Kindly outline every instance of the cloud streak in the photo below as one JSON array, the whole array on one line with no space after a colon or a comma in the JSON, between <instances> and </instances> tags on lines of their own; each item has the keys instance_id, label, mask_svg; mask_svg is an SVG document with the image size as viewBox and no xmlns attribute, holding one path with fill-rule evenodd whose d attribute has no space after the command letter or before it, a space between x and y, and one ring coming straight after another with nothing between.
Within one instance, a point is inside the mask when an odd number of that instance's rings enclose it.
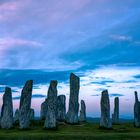
<instances>
[{"instance_id":1,"label":"cloud streak","mask_svg":"<svg viewBox=\"0 0 140 140\"><path fill-rule=\"evenodd\" d=\"M31 96L33 97L31 98L44 98L47 97L41 94L35 94ZM20 100L20 97L22 96L16 96L18 97L14 97L11 99L16 100Z\"/></svg>"}]
</instances>

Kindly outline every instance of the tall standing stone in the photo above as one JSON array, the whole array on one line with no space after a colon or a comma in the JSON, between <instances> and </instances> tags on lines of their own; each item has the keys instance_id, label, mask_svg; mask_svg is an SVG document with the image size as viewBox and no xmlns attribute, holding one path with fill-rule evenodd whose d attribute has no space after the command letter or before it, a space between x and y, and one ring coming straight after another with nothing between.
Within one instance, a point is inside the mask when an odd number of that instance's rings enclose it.
<instances>
[{"instance_id":1,"label":"tall standing stone","mask_svg":"<svg viewBox=\"0 0 140 140\"><path fill-rule=\"evenodd\" d=\"M21 129L25 129L29 128L30 124L30 116L31 102L32 92L33 82L34 81L30 80L26 82L24 87L23 87L20 100L19 115L19 124Z\"/></svg>"},{"instance_id":2,"label":"tall standing stone","mask_svg":"<svg viewBox=\"0 0 140 140\"><path fill-rule=\"evenodd\" d=\"M5 88L5 92L3 96L3 103L1 113L1 127L5 129L9 129L13 127L13 110L12 95L11 88L7 87Z\"/></svg>"},{"instance_id":3,"label":"tall standing stone","mask_svg":"<svg viewBox=\"0 0 140 140\"><path fill-rule=\"evenodd\" d=\"M86 106L84 100L81 100L81 104L80 117L80 122L86 122Z\"/></svg>"},{"instance_id":4,"label":"tall standing stone","mask_svg":"<svg viewBox=\"0 0 140 140\"><path fill-rule=\"evenodd\" d=\"M44 125L45 130L46 129L55 129L57 127L56 118L57 104L57 81L51 81L48 91L47 102L47 110L46 117Z\"/></svg>"},{"instance_id":5,"label":"tall standing stone","mask_svg":"<svg viewBox=\"0 0 140 140\"><path fill-rule=\"evenodd\" d=\"M34 114L34 109L31 108L30 111L30 120L33 121L34 120L35 112Z\"/></svg>"},{"instance_id":6,"label":"tall standing stone","mask_svg":"<svg viewBox=\"0 0 140 140\"><path fill-rule=\"evenodd\" d=\"M140 103L138 99L137 91L135 91L135 98L134 111L134 126L136 127L140 127Z\"/></svg>"},{"instance_id":7,"label":"tall standing stone","mask_svg":"<svg viewBox=\"0 0 140 140\"><path fill-rule=\"evenodd\" d=\"M66 122L72 124L77 124L79 122L78 119L79 103L78 104L79 96L80 80L80 78L72 73L71 72L70 79L70 91L69 106L68 111L66 117Z\"/></svg>"},{"instance_id":8,"label":"tall standing stone","mask_svg":"<svg viewBox=\"0 0 140 140\"><path fill-rule=\"evenodd\" d=\"M115 97L114 102L114 113L112 115L112 123L115 124L119 124L119 98L117 97Z\"/></svg>"},{"instance_id":9,"label":"tall standing stone","mask_svg":"<svg viewBox=\"0 0 140 140\"><path fill-rule=\"evenodd\" d=\"M100 127L103 128L112 128L112 125L110 117L110 104L108 92L107 90L104 90L102 93L100 105L101 105L101 112Z\"/></svg>"},{"instance_id":10,"label":"tall standing stone","mask_svg":"<svg viewBox=\"0 0 140 140\"><path fill-rule=\"evenodd\" d=\"M41 105L41 109L40 114L41 116L40 115L41 119L41 120L45 120L47 111L47 99L45 99L45 100Z\"/></svg>"},{"instance_id":11,"label":"tall standing stone","mask_svg":"<svg viewBox=\"0 0 140 140\"><path fill-rule=\"evenodd\" d=\"M19 121L19 111L20 110L16 109L14 117L14 123L20 122Z\"/></svg>"},{"instance_id":12,"label":"tall standing stone","mask_svg":"<svg viewBox=\"0 0 140 140\"><path fill-rule=\"evenodd\" d=\"M59 95L57 98L57 120L59 121L63 121L61 122L65 121L66 113L66 99L65 95Z\"/></svg>"}]
</instances>

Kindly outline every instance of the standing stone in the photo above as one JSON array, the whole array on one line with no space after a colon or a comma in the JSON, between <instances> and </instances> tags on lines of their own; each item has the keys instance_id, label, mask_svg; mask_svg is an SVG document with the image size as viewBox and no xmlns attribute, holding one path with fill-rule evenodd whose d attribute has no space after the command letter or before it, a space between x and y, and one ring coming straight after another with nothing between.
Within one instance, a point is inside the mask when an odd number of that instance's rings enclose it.
<instances>
[{"instance_id":1,"label":"standing stone","mask_svg":"<svg viewBox=\"0 0 140 140\"><path fill-rule=\"evenodd\" d=\"M140 127L140 103L138 99L137 91L135 91L135 98L134 111L134 126L136 127Z\"/></svg>"},{"instance_id":2,"label":"standing stone","mask_svg":"<svg viewBox=\"0 0 140 140\"><path fill-rule=\"evenodd\" d=\"M19 114L19 124L21 129L25 129L29 128L30 122L30 110L31 104L32 90L33 82L34 81L30 80L26 82L24 87L23 88L21 95L20 101Z\"/></svg>"},{"instance_id":3,"label":"standing stone","mask_svg":"<svg viewBox=\"0 0 140 140\"><path fill-rule=\"evenodd\" d=\"M57 98L57 120L62 122L65 121L66 111L66 105L65 101L66 103L66 99L65 95L59 95Z\"/></svg>"},{"instance_id":4,"label":"standing stone","mask_svg":"<svg viewBox=\"0 0 140 140\"><path fill-rule=\"evenodd\" d=\"M66 122L71 124L75 124L79 123L78 119L79 103L78 104L79 96L80 80L80 78L72 73L71 72L70 79L70 94L69 103L69 107L66 117Z\"/></svg>"},{"instance_id":5,"label":"standing stone","mask_svg":"<svg viewBox=\"0 0 140 140\"><path fill-rule=\"evenodd\" d=\"M34 116L35 112L34 114L34 109L31 108L30 111L30 120L33 121L34 120Z\"/></svg>"},{"instance_id":6,"label":"standing stone","mask_svg":"<svg viewBox=\"0 0 140 140\"><path fill-rule=\"evenodd\" d=\"M80 117L80 122L86 122L86 106L84 100L81 100L81 104Z\"/></svg>"},{"instance_id":7,"label":"standing stone","mask_svg":"<svg viewBox=\"0 0 140 140\"><path fill-rule=\"evenodd\" d=\"M47 102L47 109L45 122L44 127L46 129L55 129L57 127L56 120L57 103L57 81L51 81L48 91Z\"/></svg>"},{"instance_id":8,"label":"standing stone","mask_svg":"<svg viewBox=\"0 0 140 140\"><path fill-rule=\"evenodd\" d=\"M14 123L18 123L19 121L19 111L20 110L16 109L14 117Z\"/></svg>"},{"instance_id":9,"label":"standing stone","mask_svg":"<svg viewBox=\"0 0 140 140\"><path fill-rule=\"evenodd\" d=\"M3 103L1 113L1 127L5 129L9 129L13 127L13 110L12 95L11 88L7 87L5 88L5 92L3 96Z\"/></svg>"},{"instance_id":10,"label":"standing stone","mask_svg":"<svg viewBox=\"0 0 140 140\"><path fill-rule=\"evenodd\" d=\"M117 96L114 101L114 113L112 115L112 123L115 124L119 124L119 98Z\"/></svg>"},{"instance_id":11,"label":"standing stone","mask_svg":"<svg viewBox=\"0 0 140 140\"><path fill-rule=\"evenodd\" d=\"M101 112L100 127L103 128L112 128L112 125L110 117L110 104L108 92L107 90L104 90L102 93L100 105L101 105Z\"/></svg>"},{"instance_id":12,"label":"standing stone","mask_svg":"<svg viewBox=\"0 0 140 140\"><path fill-rule=\"evenodd\" d=\"M41 105L41 110L40 115L41 113L41 120L45 120L47 111L47 98Z\"/></svg>"}]
</instances>

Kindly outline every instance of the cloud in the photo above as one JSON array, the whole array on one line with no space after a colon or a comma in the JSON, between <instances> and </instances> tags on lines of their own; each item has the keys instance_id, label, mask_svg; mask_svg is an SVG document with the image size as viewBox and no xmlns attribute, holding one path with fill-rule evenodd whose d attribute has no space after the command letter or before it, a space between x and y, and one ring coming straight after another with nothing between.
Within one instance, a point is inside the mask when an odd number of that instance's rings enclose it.
<instances>
[{"instance_id":1,"label":"cloud","mask_svg":"<svg viewBox=\"0 0 140 140\"><path fill-rule=\"evenodd\" d=\"M133 40L131 36L119 35L110 35L110 38L116 41L129 41L129 42Z\"/></svg>"},{"instance_id":2,"label":"cloud","mask_svg":"<svg viewBox=\"0 0 140 140\"><path fill-rule=\"evenodd\" d=\"M119 97L124 96L124 94L112 93L111 95L109 92L109 97ZM95 96L96 97L101 96L101 94L94 94L90 96Z\"/></svg>"},{"instance_id":3,"label":"cloud","mask_svg":"<svg viewBox=\"0 0 140 140\"><path fill-rule=\"evenodd\" d=\"M96 84L103 85L107 85L109 83L114 83L114 81L112 80L102 80L102 81L95 82L91 82L91 84ZM101 78L99 79L101 80Z\"/></svg>"},{"instance_id":4,"label":"cloud","mask_svg":"<svg viewBox=\"0 0 140 140\"><path fill-rule=\"evenodd\" d=\"M122 81L125 83L137 83L139 81L133 80L130 80L126 81Z\"/></svg>"},{"instance_id":5,"label":"cloud","mask_svg":"<svg viewBox=\"0 0 140 140\"><path fill-rule=\"evenodd\" d=\"M125 95L123 94L113 93L108 95L111 97L120 97Z\"/></svg>"},{"instance_id":6,"label":"cloud","mask_svg":"<svg viewBox=\"0 0 140 140\"><path fill-rule=\"evenodd\" d=\"M47 97L41 94L35 94L31 96L33 97L31 98L44 98ZM16 100L20 100L20 97L22 96L16 96L18 97L14 97L11 99Z\"/></svg>"},{"instance_id":7,"label":"cloud","mask_svg":"<svg viewBox=\"0 0 140 140\"><path fill-rule=\"evenodd\" d=\"M25 46L37 47L41 47L43 45L40 43L35 41L27 40L16 38L0 38L0 49L4 50L3 49L5 50L11 47L16 47L16 46L20 47Z\"/></svg>"},{"instance_id":8,"label":"cloud","mask_svg":"<svg viewBox=\"0 0 140 140\"><path fill-rule=\"evenodd\" d=\"M133 78L140 79L140 74L138 74L133 76L135 77Z\"/></svg>"},{"instance_id":9,"label":"cloud","mask_svg":"<svg viewBox=\"0 0 140 140\"><path fill-rule=\"evenodd\" d=\"M15 19L16 18L18 13L20 13L20 12L25 5L27 4L27 0L26 0L23 2L21 2L17 0L14 1L10 0L9 1L5 0L7 1L2 1L0 4L0 21L6 21L6 22L14 18Z\"/></svg>"},{"instance_id":10,"label":"cloud","mask_svg":"<svg viewBox=\"0 0 140 140\"><path fill-rule=\"evenodd\" d=\"M124 96L124 94L113 93L108 95L110 96L108 97L120 97ZM94 94L90 96L95 96L96 97L101 96L101 94Z\"/></svg>"},{"instance_id":11,"label":"cloud","mask_svg":"<svg viewBox=\"0 0 140 140\"><path fill-rule=\"evenodd\" d=\"M5 85L0 85L0 93L4 93L5 91L5 87L8 87ZM12 93L17 93L19 91L15 89L18 89L14 87L10 90L12 90Z\"/></svg>"},{"instance_id":12,"label":"cloud","mask_svg":"<svg viewBox=\"0 0 140 140\"><path fill-rule=\"evenodd\" d=\"M140 46L140 41L135 41L135 44L139 46Z\"/></svg>"},{"instance_id":13,"label":"cloud","mask_svg":"<svg viewBox=\"0 0 140 140\"><path fill-rule=\"evenodd\" d=\"M110 39L106 38L111 34L118 36L122 41L131 35L126 33L128 29L132 30L131 25L133 23L129 22L125 27L123 26L128 19L128 18L132 18L135 14L134 2L128 2L126 5L125 2L115 2L115 4L110 1L104 1L80 0L74 1L74 0L67 2L64 0L60 0L59 2L55 0L41 1L41 2L30 0L20 1L16 0L14 1L10 1L2 2L1 5L4 11L10 14L14 14L14 16L6 16L8 21L0 22L1 42L4 47L1 47L0 56L1 63L0 68L25 69L46 69L48 68L54 70L58 69L60 70L64 69L69 70L78 69L84 66L89 68L93 68L96 64L121 63L119 62L126 63L126 58L129 59L127 63L138 63L139 59L137 59L138 55L138 47L130 51L131 49L129 42L122 47L122 44L118 45L114 40L110 43ZM135 17L133 21L134 23L137 19ZM30 46L34 46L34 48L30 48ZM91 16L86 16L90 13ZM133 53L136 55L132 57ZM120 10L118 12L118 6ZM106 23L109 26L105 26ZM134 38L132 33L132 39ZM128 52L124 51L128 49ZM122 8L120 8L120 4Z\"/></svg>"},{"instance_id":14,"label":"cloud","mask_svg":"<svg viewBox=\"0 0 140 140\"><path fill-rule=\"evenodd\" d=\"M94 94L90 96L96 96L94 97L102 96L99 94Z\"/></svg>"},{"instance_id":15,"label":"cloud","mask_svg":"<svg viewBox=\"0 0 140 140\"><path fill-rule=\"evenodd\" d=\"M23 86L26 81L30 79L31 79L35 82L34 83L35 88L39 88L38 85L39 84L45 84L50 83L51 80L58 80L58 82L64 82L68 81L70 73L70 71L63 71L53 72L45 70L9 70L4 69L2 70L1 68L0 73L0 83L2 83L6 85L12 86L16 86L19 87Z\"/></svg>"}]
</instances>

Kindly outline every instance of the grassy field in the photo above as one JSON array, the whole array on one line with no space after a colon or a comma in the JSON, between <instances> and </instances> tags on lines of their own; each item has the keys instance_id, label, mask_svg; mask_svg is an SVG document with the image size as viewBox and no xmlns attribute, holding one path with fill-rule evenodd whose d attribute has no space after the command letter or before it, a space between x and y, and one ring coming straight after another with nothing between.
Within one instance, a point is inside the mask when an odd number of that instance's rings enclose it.
<instances>
[{"instance_id":1,"label":"grassy field","mask_svg":"<svg viewBox=\"0 0 140 140\"><path fill-rule=\"evenodd\" d=\"M39 121L35 121L37 122L33 122L30 130L19 130L18 126L10 130L6 130L0 129L0 140L15 140L13 139L22 140L140 140L140 128L134 128L132 123L124 123L120 125L114 125L112 130L105 130L99 129L99 124L95 123L85 123L78 125L69 125L63 124L59 125L58 130L44 130L42 126L43 126L43 122Z\"/></svg>"}]
</instances>

